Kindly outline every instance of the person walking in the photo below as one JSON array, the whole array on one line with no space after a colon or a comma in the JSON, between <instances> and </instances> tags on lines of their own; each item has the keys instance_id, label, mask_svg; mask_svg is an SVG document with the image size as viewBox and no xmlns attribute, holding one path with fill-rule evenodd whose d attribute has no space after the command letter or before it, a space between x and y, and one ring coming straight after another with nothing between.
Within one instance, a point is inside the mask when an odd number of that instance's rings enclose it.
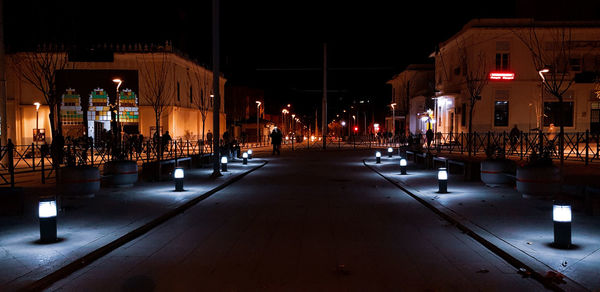
<instances>
[{"instance_id":1,"label":"person walking","mask_svg":"<svg viewBox=\"0 0 600 292\"><path fill-rule=\"evenodd\" d=\"M428 150L429 150L431 143L434 137L434 134L431 128L429 128L426 132L426 140Z\"/></svg>"},{"instance_id":2,"label":"person walking","mask_svg":"<svg viewBox=\"0 0 600 292\"><path fill-rule=\"evenodd\" d=\"M206 135L206 144L207 142L209 146L212 153L212 149L213 145L212 147L213 136L212 131L211 133L210 129Z\"/></svg>"},{"instance_id":3,"label":"person walking","mask_svg":"<svg viewBox=\"0 0 600 292\"><path fill-rule=\"evenodd\" d=\"M280 148L282 137L282 135L280 131L277 130L279 129L274 129L270 135L272 147L273 147L272 155L275 155L276 152L278 156L279 154L280 156Z\"/></svg>"},{"instance_id":4,"label":"person walking","mask_svg":"<svg viewBox=\"0 0 600 292\"><path fill-rule=\"evenodd\" d=\"M511 143L511 147L513 151L517 148L516 147L518 140L520 136L520 131L517 126L517 124L515 124L513 128L511 130L509 134L509 138Z\"/></svg>"}]
</instances>

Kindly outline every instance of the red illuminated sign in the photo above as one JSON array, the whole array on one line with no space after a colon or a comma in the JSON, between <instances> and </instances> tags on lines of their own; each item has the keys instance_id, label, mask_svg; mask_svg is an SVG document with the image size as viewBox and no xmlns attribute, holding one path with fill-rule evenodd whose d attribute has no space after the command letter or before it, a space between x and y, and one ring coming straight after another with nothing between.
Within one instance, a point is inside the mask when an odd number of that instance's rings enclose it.
<instances>
[{"instance_id":1,"label":"red illuminated sign","mask_svg":"<svg viewBox=\"0 0 600 292\"><path fill-rule=\"evenodd\" d=\"M513 80L515 76L515 74L514 73L510 73L502 72L503 73L497 72L494 72L490 73L490 79L493 80Z\"/></svg>"}]
</instances>

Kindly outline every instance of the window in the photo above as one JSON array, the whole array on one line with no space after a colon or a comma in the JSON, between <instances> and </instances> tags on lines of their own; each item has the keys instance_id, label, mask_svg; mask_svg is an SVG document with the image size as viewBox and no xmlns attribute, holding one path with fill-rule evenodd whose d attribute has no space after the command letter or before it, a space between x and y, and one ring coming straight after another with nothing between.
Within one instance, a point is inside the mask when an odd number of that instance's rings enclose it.
<instances>
[{"instance_id":1,"label":"window","mask_svg":"<svg viewBox=\"0 0 600 292\"><path fill-rule=\"evenodd\" d=\"M507 53L496 53L496 70L499 71L508 71L509 69L509 61L510 57L508 56L511 54Z\"/></svg>"},{"instance_id":2,"label":"window","mask_svg":"<svg viewBox=\"0 0 600 292\"><path fill-rule=\"evenodd\" d=\"M567 127L573 127L573 120L574 116L573 114L574 106L574 102L563 102L562 114L559 106L559 102L544 102L544 126L550 126L550 124L554 124L554 126L560 126L560 122L559 119L562 118L563 125Z\"/></svg>"},{"instance_id":3,"label":"window","mask_svg":"<svg viewBox=\"0 0 600 292\"><path fill-rule=\"evenodd\" d=\"M461 126L466 126L467 107L467 104L465 103L462 104L461 113Z\"/></svg>"},{"instance_id":4,"label":"window","mask_svg":"<svg viewBox=\"0 0 600 292\"><path fill-rule=\"evenodd\" d=\"M581 72L582 70L582 62L581 58L571 58L570 57L569 62L570 71L575 72Z\"/></svg>"},{"instance_id":5,"label":"window","mask_svg":"<svg viewBox=\"0 0 600 292\"><path fill-rule=\"evenodd\" d=\"M494 126L497 127L504 127L508 126L509 110L508 101L503 101L497 100L499 101L495 101L494 110Z\"/></svg>"},{"instance_id":6,"label":"window","mask_svg":"<svg viewBox=\"0 0 600 292\"><path fill-rule=\"evenodd\" d=\"M180 101L180 83L178 82L177 81L176 88L177 101Z\"/></svg>"},{"instance_id":7,"label":"window","mask_svg":"<svg viewBox=\"0 0 600 292\"><path fill-rule=\"evenodd\" d=\"M193 89L191 85L190 84L189 90L189 94L190 104L194 103L193 102Z\"/></svg>"}]
</instances>

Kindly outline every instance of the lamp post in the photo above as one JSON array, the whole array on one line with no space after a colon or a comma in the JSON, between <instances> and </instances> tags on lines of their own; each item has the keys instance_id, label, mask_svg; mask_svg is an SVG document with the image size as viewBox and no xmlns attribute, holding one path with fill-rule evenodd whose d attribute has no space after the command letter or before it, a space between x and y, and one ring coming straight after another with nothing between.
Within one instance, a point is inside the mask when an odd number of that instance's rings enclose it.
<instances>
[{"instance_id":1,"label":"lamp post","mask_svg":"<svg viewBox=\"0 0 600 292\"><path fill-rule=\"evenodd\" d=\"M391 103L390 106L391 106L393 115L392 116L392 141L394 137L396 132L395 131L395 109L396 103Z\"/></svg>"},{"instance_id":2,"label":"lamp post","mask_svg":"<svg viewBox=\"0 0 600 292\"><path fill-rule=\"evenodd\" d=\"M121 138L121 134L120 115L120 102L119 89L122 83L121 79L116 78L112 80L115 83L117 83L116 92L116 115L117 130L116 133L118 142L119 140L119 144L120 146Z\"/></svg>"},{"instance_id":3,"label":"lamp post","mask_svg":"<svg viewBox=\"0 0 600 292\"><path fill-rule=\"evenodd\" d=\"M447 193L447 184L448 176L446 168L439 168L438 173L438 180L439 188L438 192L441 193Z\"/></svg>"},{"instance_id":4,"label":"lamp post","mask_svg":"<svg viewBox=\"0 0 600 292\"><path fill-rule=\"evenodd\" d=\"M248 153L246 152L245 151L242 155L243 161L243 165L247 165L248 157Z\"/></svg>"},{"instance_id":5,"label":"lamp post","mask_svg":"<svg viewBox=\"0 0 600 292\"><path fill-rule=\"evenodd\" d=\"M376 162L377 164L381 163L381 152L377 151L376 154Z\"/></svg>"},{"instance_id":6,"label":"lamp post","mask_svg":"<svg viewBox=\"0 0 600 292\"><path fill-rule=\"evenodd\" d=\"M388 153L388 157L391 158L392 158L393 150L393 148L392 147L388 147L387 151Z\"/></svg>"},{"instance_id":7,"label":"lamp post","mask_svg":"<svg viewBox=\"0 0 600 292\"><path fill-rule=\"evenodd\" d=\"M401 158L400 163L401 175L406 175L407 173L407 160L405 158Z\"/></svg>"},{"instance_id":8,"label":"lamp post","mask_svg":"<svg viewBox=\"0 0 600 292\"><path fill-rule=\"evenodd\" d=\"M227 156L223 156L222 158L221 156L221 164L222 170L223 172L227 172L228 171L227 169L227 165L228 161Z\"/></svg>"},{"instance_id":9,"label":"lamp post","mask_svg":"<svg viewBox=\"0 0 600 292\"><path fill-rule=\"evenodd\" d=\"M540 136L539 143L540 143L539 148L540 155L543 151L543 137L544 115L544 107L543 96L544 84L546 81L546 77L545 79L544 73L548 73L550 71L549 68L545 67L538 71L538 73L540 76L542 80L540 84L540 113L539 111L540 118L538 130L539 130L539 138Z\"/></svg>"},{"instance_id":10,"label":"lamp post","mask_svg":"<svg viewBox=\"0 0 600 292\"><path fill-rule=\"evenodd\" d=\"M569 248L571 245L571 224L572 218L571 205L563 202L555 201L553 204L554 242L554 246L561 248Z\"/></svg>"},{"instance_id":11,"label":"lamp post","mask_svg":"<svg viewBox=\"0 0 600 292\"><path fill-rule=\"evenodd\" d=\"M259 121L260 111L261 101L256 101L257 107L256 115L257 119L257 146L260 140L260 136L259 131L260 133L259 125Z\"/></svg>"},{"instance_id":12,"label":"lamp post","mask_svg":"<svg viewBox=\"0 0 600 292\"><path fill-rule=\"evenodd\" d=\"M252 159L252 155L253 153L252 149L248 149L247 152L249 160L250 159Z\"/></svg>"},{"instance_id":13,"label":"lamp post","mask_svg":"<svg viewBox=\"0 0 600 292\"><path fill-rule=\"evenodd\" d=\"M36 108L36 129L35 134L39 136L39 108L41 104L38 102L34 102L34 104ZM38 138L36 137L34 137L34 139L37 147L38 142Z\"/></svg>"},{"instance_id":14,"label":"lamp post","mask_svg":"<svg viewBox=\"0 0 600 292\"><path fill-rule=\"evenodd\" d=\"M184 172L183 168L176 168L174 172L175 190L176 191L184 191L183 187L184 173Z\"/></svg>"},{"instance_id":15,"label":"lamp post","mask_svg":"<svg viewBox=\"0 0 600 292\"><path fill-rule=\"evenodd\" d=\"M38 216L40 224L40 241L45 243L54 242L57 240L57 227L56 220L57 214L56 197L43 197L39 199L38 208Z\"/></svg>"}]
</instances>

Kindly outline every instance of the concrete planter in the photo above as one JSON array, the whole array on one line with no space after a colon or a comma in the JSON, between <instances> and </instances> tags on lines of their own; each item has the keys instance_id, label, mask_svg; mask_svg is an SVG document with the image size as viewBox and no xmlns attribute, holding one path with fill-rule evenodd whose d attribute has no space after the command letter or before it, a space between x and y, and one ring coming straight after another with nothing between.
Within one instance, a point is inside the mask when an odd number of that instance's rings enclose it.
<instances>
[{"instance_id":1,"label":"concrete planter","mask_svg":"<svg viewBox=\"0 0 600 292\"><path fill-rule=\"evenodd\" d=\"M517 191L518 191L522 194L523 198L550 198L559 193L560 191L560 177L559 168L552 166L539 166L535 167L523 167L517 169L516 182Z\"/></svg>"},{"instance_id":2,"label":"concrete planter","mask_svg":"<svg viewBox=\"0 0 600 292\"><path fill-rule=\"evenodd\" d=\"M132 186L137 182L138 178L138 164L134 161L123 160L121 161L109 161L104 164L104 174L106 177L106 182L110 185L120 187L128 187Z\"/></svg>"},{"instance_id":3,"label":"concrete planter","mask_svg":"<svg viewBox=\"0 0 600 292\"><path fill-rule=\"evenodd\" d=\"M93 197L95 193L100 190L100 173L98 168L90 166L75 166L73 167L65 167L60 169L60 175L59 186L60 195L70 197Z\"/></svg>"},{"instance_id":4,"label":"concrete planter","mask_svg":"<svg viewBox=\"0 0 600 292\"><path fill-rule=\"evenodd\" d=\"M481 181L485 183L487 186L494 187L509 185L511 185L513 181L512 177L508 176L514 169L514 162L508 159L504 160L497 159L499 160L487 160L481 161L480 166L480 173Z\"/></svg>"}]
</instances>

